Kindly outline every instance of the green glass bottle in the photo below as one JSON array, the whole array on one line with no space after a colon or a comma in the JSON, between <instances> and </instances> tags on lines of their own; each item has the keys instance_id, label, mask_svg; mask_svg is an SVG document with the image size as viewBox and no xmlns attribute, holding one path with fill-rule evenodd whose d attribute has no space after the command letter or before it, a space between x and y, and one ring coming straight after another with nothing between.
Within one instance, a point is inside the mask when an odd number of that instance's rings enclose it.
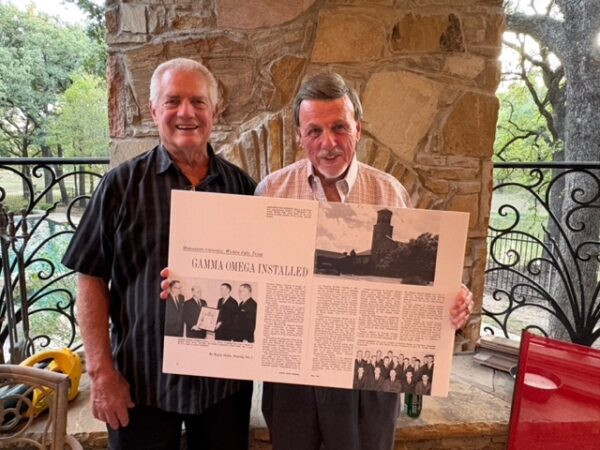
<instances>
[{"instance_id":1,"label":"green glass bottle","mask_svg":"<svg viewBox=\"0 0 600 450\"><path fill-rule=\"evenodd\" d=\"M418 418L421 413L423 401L423 396L417 394L405 393L405 411L408 416L414 418Z\"/></svg>"}]
</instances>

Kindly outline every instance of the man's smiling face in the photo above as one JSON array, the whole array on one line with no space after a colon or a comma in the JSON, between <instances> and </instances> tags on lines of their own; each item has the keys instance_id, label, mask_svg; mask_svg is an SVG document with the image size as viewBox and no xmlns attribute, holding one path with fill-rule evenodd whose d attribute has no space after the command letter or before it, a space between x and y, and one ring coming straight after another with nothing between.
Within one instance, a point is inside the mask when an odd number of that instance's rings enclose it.
<instances>
[{"instance_id":1,"label":"man's smiling face","mask_svg":"<svg viewBox=\"0 0 600 450\"><path fill-rule=\"evenodd\" d=\"M206 148L217 113L216 105L212 105L207 81L203 75L197 72L176 70L168 70L163 75L159 84L159 94L157 100L150 107L153 120L158 129L162 144L169 152L177 154L200 151Z\"/></svg>"},{"instance_id":2,"label":"man's smiling face","mask_svg":"<svg viewBox=\"0 0 600 450\"><path fill-rule=\"evenodd\" d=\"M336 180L345 176L347 170L353 159L360 136L361 130L361 123L355 119L355 114L352 103L348 95L334 100L302 100L299 111L299 121L300 125L297 130L300 141L317 175L324 180Z\"/></svg>"}]
</instances>

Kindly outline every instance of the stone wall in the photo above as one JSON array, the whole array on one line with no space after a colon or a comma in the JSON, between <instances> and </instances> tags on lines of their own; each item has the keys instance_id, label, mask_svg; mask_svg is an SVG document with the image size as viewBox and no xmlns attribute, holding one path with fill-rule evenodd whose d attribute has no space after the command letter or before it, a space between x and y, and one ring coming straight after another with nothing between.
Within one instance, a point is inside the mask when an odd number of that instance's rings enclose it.
<instances>
[{"instance_id":1,"label":"stone wall","mask_svg":"<svg viewBox=\"0 0 600 450\"><path fill-rule=\"evenodd\" d=\"M180 56L197 59L207 65L219 81L222 113L211 140L224 156L247 170L256 180L303 156L296 143L289 103L303 78L324 70L339 72L359 91L365 111L363 138L358 151L360 159L397 177L408 189L417 207L470 212L469 239L465 263L464 279L481 305L492 178L491 159L498 105L494 93L501 75L498 61L504 18L499 0L107 0L107 17L109 52L109 100L113 164L154 146L158 138L147 107L149 80L154 66L167 59ZM475 316L466 329L467 349L479 333L479 316Z\"/></svg>"}]
</instances>

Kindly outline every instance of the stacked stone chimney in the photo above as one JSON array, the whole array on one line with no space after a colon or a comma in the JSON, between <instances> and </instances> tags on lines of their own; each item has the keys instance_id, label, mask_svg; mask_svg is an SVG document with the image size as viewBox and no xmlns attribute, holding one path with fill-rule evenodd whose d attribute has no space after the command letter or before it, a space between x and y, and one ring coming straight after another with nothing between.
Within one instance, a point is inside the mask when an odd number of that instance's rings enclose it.
<instances>
[{"instance_id":1,"label":"stacked stone chimney","mask_svg":"<svg viewBox=\"0 0 600 450\"><path fill-rule=\"evenodd\" d=\"M302 79L321 71L337 71L359 91L365 112L359 159L394 175L407 187L417 207L470 212L469 238L465 261L464 282L470 285L477 302L481 306L486 256L486 240L492 185L492 155L498 106L495 91L500 78L499 56L504 19L500 0L107 0L107 18L109 53L109 101L113 164L153 147L159 141L147 107L151 72L160 62L178 56L202 61L218 78L222 112L211 142L228 159L244 168L257 180L303 156L295 140L290 103ZM479 333L479 318L476 314L464 332L469 341L463 348L471 348Z\"/></svg>"}]
</instances>

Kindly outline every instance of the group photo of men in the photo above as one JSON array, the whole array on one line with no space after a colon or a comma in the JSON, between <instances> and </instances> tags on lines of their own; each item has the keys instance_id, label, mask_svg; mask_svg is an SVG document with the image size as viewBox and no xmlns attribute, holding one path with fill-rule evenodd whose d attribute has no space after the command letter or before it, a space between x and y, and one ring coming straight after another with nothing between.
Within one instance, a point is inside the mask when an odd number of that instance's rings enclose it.
<instances>
[{"instance_id":1,"label":"group photo of men","mask_svg":"<svg viewBox=\"0 0 600 450\"><path fill-rule=\"evenodd\" d=\"M423 395L430 395L434 368L434 355L427 354L420 357L401 354L395 354L390 350L384 355L380 349L373 352L367 350L359 350L354 361L354 377L353 388L359 389L373 390L398 393L407 393Z\"/></svg>"},{"instance_id":2,"label":"group photo of men","mask_svg":"<svg viewBox=\"0 0 600 450\"><path fill-rule=\"evenodd\" d=\"M256 323L257 304L253 296L253 288L251 283L241 283L235 284L213 280L174 280L169 281L168 296L165 307L165 336L169 336L253 343Z\"/></svg>"}]
</instances>

